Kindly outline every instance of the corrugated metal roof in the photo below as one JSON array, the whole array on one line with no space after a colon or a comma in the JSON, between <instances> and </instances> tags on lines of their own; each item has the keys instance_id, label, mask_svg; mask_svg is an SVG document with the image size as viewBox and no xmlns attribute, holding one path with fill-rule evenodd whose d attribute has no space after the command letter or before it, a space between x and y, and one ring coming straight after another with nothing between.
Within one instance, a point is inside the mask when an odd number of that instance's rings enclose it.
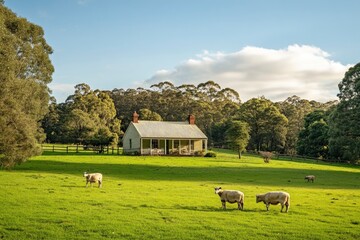
<instances>
[{"instance_id":1,"label":"corrugated metal roof","mask_svg":"<svg viewBox=\"0 0 360 240\"><path fill-rule=\"evenodd\" d=\"M155 121L140 121L139 119L138 123L132 123L138 131L142 138L153 138L188 139L207 139L206 135L195 125L192 125L187 122L177 122Z\"/></svg>"}]
</instances>

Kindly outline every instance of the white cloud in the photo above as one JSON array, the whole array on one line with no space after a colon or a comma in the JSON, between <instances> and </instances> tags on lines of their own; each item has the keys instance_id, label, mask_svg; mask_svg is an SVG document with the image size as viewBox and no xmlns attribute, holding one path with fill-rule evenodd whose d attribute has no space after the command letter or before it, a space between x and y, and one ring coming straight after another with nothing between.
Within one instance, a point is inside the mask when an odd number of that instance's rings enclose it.
<instances>
[{"instance_id":1,"label":"white cloud","mask_svg":"<svg viewBox=\"0 0 360 240\"><path fill-rule=\"evenodd\" d=\"M57 102L58 103L65 102L68 96L74 94L75 90L75 88L74 88L76 84L70 84L54 83L55 82L51 83L47 86L52 90L52 95L56 98Z\"/></svg>"},{"instance_id":2,"label":"white cloud","mask_svg":"<svg viewBox=\"0 0 360 240\"><path fill-rule=\"evenodd\" d=\"M219 52L213 53L206 51L198 55L194 59L190 59L176 66L174 70L161 70L155 73L150 79L146 80L147 85L164 81L172 81L175 85L188 84L197 84L211 80L220 84L223 88L228 87L232 88L238 91L242 100L245 101L253 97L264 96L274 101L284 100L288 97L294 95L310 100L325 101L337 99L338 88L337 86L350 66L341 64L330 59L330 54L317 47L304 45L291 45L284 49L277 50L248 46L237 52L231 53L225 53Z\"/></svg>"}]
</instances>

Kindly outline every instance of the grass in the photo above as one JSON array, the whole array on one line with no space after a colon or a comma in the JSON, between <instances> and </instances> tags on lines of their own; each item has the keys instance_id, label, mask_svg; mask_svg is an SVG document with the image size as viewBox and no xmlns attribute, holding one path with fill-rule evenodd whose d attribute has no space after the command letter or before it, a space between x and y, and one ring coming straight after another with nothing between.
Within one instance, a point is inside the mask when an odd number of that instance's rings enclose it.
<instances>
[{"instance_id":1,"label":"grass","mask_svg":"<svg viewBox=\"0 0 360 240\"><path fill-rule=\"evenodd\" d=\"M1 201L0 226L0 239L147 239L320 239L360 239L360 209L360 170L358 166L318 163L311 161L272 160L270 164L264 164L262 159L256 156L245 155L240 161L235 153L227 151L217 151L217 158L187 157L136 157L111 155L87 154L58 154L49 152L33 159L11 171L0 171L0 197ZM280 206L271 206L268 213L263 203L255 204L255 195L272 190L282 190L291 193L291 204L289 213L280 213ZM219 197L213 193L215 185L228 189L238 189L245 193L245 211L238 211L235 204L227 204L228 210L222 210ZM92 187L86 188L82 173L87 170L91 172L101 172L104 176L103 188ZM308 174L313 174L317 176L315 183L306 183L303 178Z\"/></svg>"}]
</instances>

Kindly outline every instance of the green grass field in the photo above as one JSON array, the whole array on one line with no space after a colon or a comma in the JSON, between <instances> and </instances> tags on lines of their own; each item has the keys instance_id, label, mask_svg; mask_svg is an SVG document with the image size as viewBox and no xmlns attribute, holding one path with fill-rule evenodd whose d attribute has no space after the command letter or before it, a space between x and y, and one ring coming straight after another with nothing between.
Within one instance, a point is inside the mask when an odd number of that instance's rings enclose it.
<instances>
[{"instance_id":1,"label":"green grass field","mask_svg":"<svg viewBox=\"0 0 360 240\"><path fill-rule=\"evenodd\" d=\"M358 166L317 163L313 161L272 160L270 164L265 164L260 157L245 155L240 161L235 153L221 151L216 158L190 157L136 157L111 155L65 154L48 153L32 159L11 171L0 171L0 197L1 201L0 224L0 239L360 239L360 170ZM291 193L291 204L289 213L280 213L280 205L274 206L267 212L264 203L255 203L255 194L274 190L282 190ZM228 210L222 210L220 199L214 192L215 186L221 186L225 189L236 189L245 192L244 211L236 210L236 204L227 204ZM91 172L101 172L104 176L103 187L99 189L95 186L86 188L82 173L87 170ZM303 177L308 174L314 174L317 178L315 183L306 183Z\"/></svg>"}]
</instances>

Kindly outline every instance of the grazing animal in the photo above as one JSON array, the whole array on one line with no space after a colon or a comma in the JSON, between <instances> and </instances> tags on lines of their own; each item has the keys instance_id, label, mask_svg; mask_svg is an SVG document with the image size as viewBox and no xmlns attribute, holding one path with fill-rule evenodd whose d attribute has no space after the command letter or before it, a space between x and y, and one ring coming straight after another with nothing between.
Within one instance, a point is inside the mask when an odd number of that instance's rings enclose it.
<instances>
[{"instance_id":1,"label":"grazing animal","mask_svg":"<svg viewBox=\"0 0 360 240\"><path fill-rule=\"evenodd\" d=\"M313 181L311 182L313 183L316 177L313 175L308 175L307 177L306 175L304 179L308 181L307 182Z\"/></svg>"},{"instance_id":2,"label":"grazing animal","mask_svg":"<svg viewBox=\"0 0 360 240\"><path fill-rule=\"evenodd\" d=\"M102 174L100 173L90 173L84 172L83 176L86 178L86 186L87 188L89 181L90 183L90 187L92 183L94 183L98 182L98 187L100 188L102 185Z\"/></svg>"},{"instance_id":3,"label":"grazing animal","mask_svg":"<svg viewBox=\"0 0 360 240\"><path fill-rule=\"evenodd\" d=\"M273 153L271 152L263 151L259 151L259 154L262 156L265 163L270 163L270 159L273 157Z\"/></svg>"},{"instance_id":4,"label":"grazing animal","mask_svg":"<svg viewBox=\"0 0 360 240\"><path fill-rule=\"evenodd\" d=\"M286 207L286 211L284 212L288 212L290 205L290 194L286 192L284 192L278 191L280 192L269 192L265 194L260 194L256 195L256 202L262 202L265 204L268 212L270 204L274 205L281 204L281 212L283 212L283 209L285 205Z\"/></svg>"},{"instance_id":5,"label":"grazing animal","mask_svg":"<svg viewBox=\"0 0 360 240\"><path fill-rule=\"evenodd\" d=\"M242 191L232 190L224 190L220 187L216 187L215 190L215 194L218 194L222 203L222 204L223 209L226 209L226 202L233 203L237 202L239 211L240 210L243 210L244 204L244 193L240 192Z\"/></svg>"}]
</instances>

